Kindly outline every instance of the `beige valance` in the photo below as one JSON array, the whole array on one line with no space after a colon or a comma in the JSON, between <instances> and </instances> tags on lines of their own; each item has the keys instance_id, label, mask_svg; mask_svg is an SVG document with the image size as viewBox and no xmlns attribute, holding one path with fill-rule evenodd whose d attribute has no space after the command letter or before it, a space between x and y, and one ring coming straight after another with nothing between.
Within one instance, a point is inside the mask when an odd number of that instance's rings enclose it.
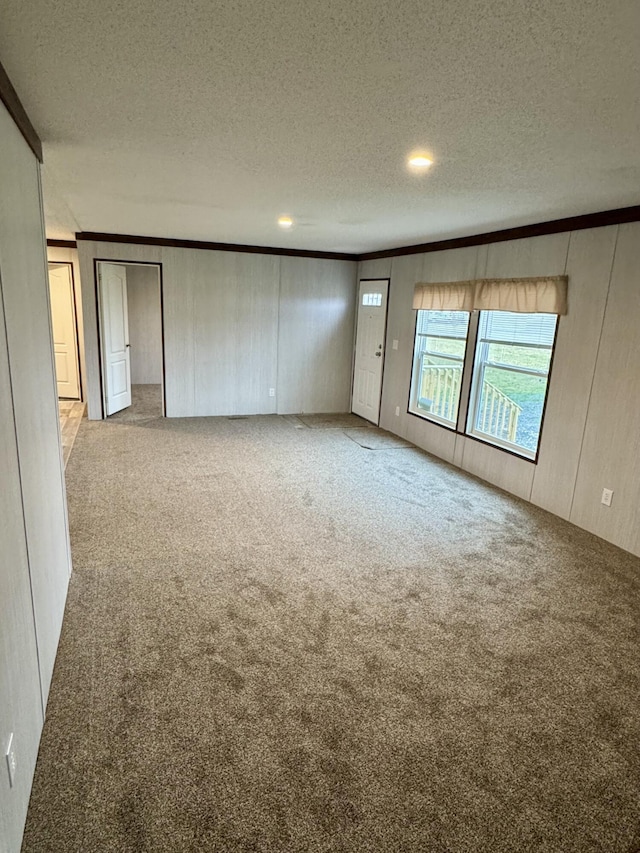
<instances>
[{"instance_id":1,"label":"beige valance","mask_svg":"<svg viewBox=\"0 0 640 853\"><path fill-rule=\"evenodd\" d=\"M503 279L482 279L445 283L433 283L423 282L415 285L413 304L413 309L452 311L495 310L524 313L542 313L567 314L567 300L568 280L566 276Z\"/></svg>"}]
</instances>

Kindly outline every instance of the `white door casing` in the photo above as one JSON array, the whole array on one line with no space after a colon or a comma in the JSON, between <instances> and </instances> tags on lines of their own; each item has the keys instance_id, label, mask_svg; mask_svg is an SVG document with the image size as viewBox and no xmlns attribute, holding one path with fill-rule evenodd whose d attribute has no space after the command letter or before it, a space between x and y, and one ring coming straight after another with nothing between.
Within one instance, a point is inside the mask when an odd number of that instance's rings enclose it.
<instances>
[{"instance_id":1,"label":"white door casing","mask_svg":"<svg viewBox=\"0 0 640 853\"><path fill-rule=\"evenodd\" d=\"M387 306L389 279L361 280L359 288L352 404L352 412L378 425L379 420L385 345Z\"/></svg>"},{"instance_id":2,"label":"white door casing","mask_svg":"<svg viewBox=\"0 0 640 853\"><path fill-rule=\"evenodd\" d=\"M49 263L49 276L50 296L55 363L58 396L73 399L80 399L80 392L78 357L78 345L73 283L70 263Z\"/></svg>"},{"instance_id":3,"label":"white door casing","mask_svg":"<svg viewBox=\"0 0 640 853\"><path fill-rule=\"evenodd\" d=\"M129 349L126 269L124 265L112 263L98 262L98 282L100 313L100 324L104 390L106 415L111 415L131 405L130 349Z\"/></svg>"}]
</instances>

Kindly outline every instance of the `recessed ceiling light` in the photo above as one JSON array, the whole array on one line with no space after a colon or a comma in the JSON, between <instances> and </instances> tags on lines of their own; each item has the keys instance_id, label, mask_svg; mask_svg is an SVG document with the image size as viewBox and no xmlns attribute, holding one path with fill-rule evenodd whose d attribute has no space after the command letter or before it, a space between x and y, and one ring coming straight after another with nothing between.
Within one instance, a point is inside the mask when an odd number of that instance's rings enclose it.
<instances>
[{"instance_id":1,"label":"recessed ceiling light","mask_svg":"<svg viewBox=\"0 0 640 853\"><path fill-rule=\"evenodd\" d=\"M421 169L429 168L433 163L432 159L431 159L424 154L411 154L408 159L408 163L410 167Z\"/></svg>"},{"instance_id":2,"label":"recessed ceiling light","mask_svg":"<svg viewBox=\"0 0 640 853\"><path fill-rule=\"evenodd\" d=\"M279 227L286 230L291 228L293 224L293 221L291 217L287 215L283 215L278 218L278 223Z\"/></svg>"}]
</instances>

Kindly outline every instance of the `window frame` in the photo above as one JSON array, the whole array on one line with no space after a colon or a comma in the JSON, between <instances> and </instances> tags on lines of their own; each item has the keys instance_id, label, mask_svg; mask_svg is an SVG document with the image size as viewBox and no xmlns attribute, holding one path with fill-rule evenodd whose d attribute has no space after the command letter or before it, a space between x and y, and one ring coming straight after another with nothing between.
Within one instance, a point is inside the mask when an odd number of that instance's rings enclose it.
<instances>
[{"instance_id":1,"label":"window frame","mask_svg":"<svg viewBox=\"0 0 640 853\"><path fill-rule=\"evenodd\" d=\"M458 417L455 426L427 414L415 411L411 408L414 395L414 376L416 356L416 342L418 326L418 312L425 309L416 309L415 313L413 346L407 414L448 430L469 439L533 464L538 463L553 372L561 315L556 315L556 320L546 385L535 454L528 454L507 443L491 437L492 440L471 432L469 425L476 407L472 398L476 391L475 384L482 385L475 381L481 309L475 309L469 312L469 318L458 409Z\"/></svg>"},{"instance_id":2,"label":"window frame","mask_svg":"<svg viewBox=\"0 0 640 853\"><path fill-rule=\"evenodd\" d=\"M408 405L407 409L408 413L420 418L436 424L450 431L458 432L460 421L460 416L464 400L466 367L472 317L472 312L451 312L455 313L465 313L469 314L466 339L450 337L445 339L464 341L464 353L461 359L443 354L433 353L436 355L461 363L460 395L459 396L457 414L455 422L433 415L423 414L413 409L418 409L417 400L417 389L414 395L414 378L417 364L416 353L416 343L418 336L418 311L415 311L414 340L411 370Z\"/></svg>"}]
</instances>

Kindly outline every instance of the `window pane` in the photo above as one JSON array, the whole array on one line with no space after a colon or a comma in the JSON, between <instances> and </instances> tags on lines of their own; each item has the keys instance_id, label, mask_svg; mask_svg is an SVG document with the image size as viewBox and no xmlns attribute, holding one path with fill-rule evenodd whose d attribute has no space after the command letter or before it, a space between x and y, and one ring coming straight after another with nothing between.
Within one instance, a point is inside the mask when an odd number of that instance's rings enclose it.
<instances>
[{"instance_id":1,"label":"window pane","mask_svg":"<svg viewBox=\"0 0 640 853\"><path fill-rule=\"evenodd\" d=\"M508 312L481 312L474 370L469 432L492 443L509 447L531 458L535 456L538 445L557 319L555 315L528 314L512 314Z\"/></svg>"},{"instance_id":2,"label":"window pane","mask_svg":"<svg viewBox=\"0 0 640 853\"><path fill-rule=\"evenodd\" d=\"M438 354L446 359L453 357L459 360L464 358L466 343L466 339L458 340L439 338L429 335L424 337L424 346L425 350L431 353L434 357Z\"/></svg>"},{"instance_id":3,"label":"window pane","mask_svg":"<svg viewBox=\"0 0 640 853\"><path fill-rule=\"evenodd\" d=\"M477 411L476 428L489 435L510 442L535 453L537 446L547 383L546 377L542 378L495 368L487 367L481 389L481 399Z\"/></svg>"},{"instance_id":4,"label":"window pane","mask_svg":"<svg viewBox=\"0 0 640 853\"><path fill-rule=\"evenodd\" d=\"M482 311L479 333L481 338L491 341L499 341L552 347L555 335L556 315L544 314L527 314L497 311Z\"/></svg>"},{"instance_id":5,"label":"window pane","mask_svg":"<svg viewBox=\"0 0 640 853\"><path fill-rule=\"evenodd\" d=\"M372 307L380 307L382 304L382 293L374 293L364 293L362 297L362 305Z\"/></svg>"},{"instance_id":6,"label":"window pane","mask_svg":"<svg viewBox=\"0 0 640 853\"><path fill-rule=\"evenodd\" d=\"M468 312L418 311L414 356L410 410L414 413L450 426L455 426L457 419L469 317Z\"/></svg>"}]
</instances>

